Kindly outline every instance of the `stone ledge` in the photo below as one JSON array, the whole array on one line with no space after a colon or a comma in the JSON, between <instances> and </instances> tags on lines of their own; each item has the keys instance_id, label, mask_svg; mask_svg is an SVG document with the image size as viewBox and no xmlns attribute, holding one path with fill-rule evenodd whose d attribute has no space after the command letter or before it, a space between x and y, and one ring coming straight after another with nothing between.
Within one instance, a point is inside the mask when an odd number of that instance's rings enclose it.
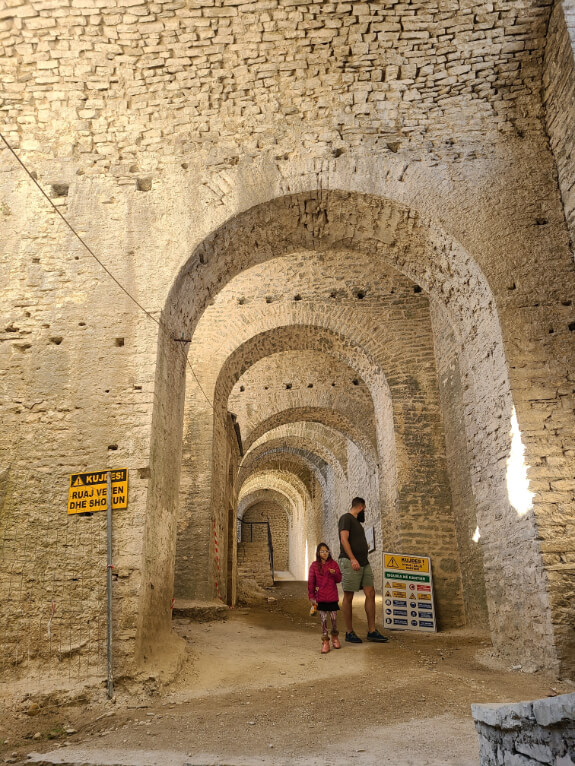
<instances>
[{"instance_id":1,"label":"stone ledge","mask_svg":"<svg viewBox=\"0 0 575 766\"><path fill-rule=\"evenodd\" d=\"M490 726L508 730L522 727L526 721L535 722L542 726L550 726L565 721L575 719L575 693L571 693L554 697L537 700L533 702L506 703L500 704L472 704L471 708L474 720Z\"/></svg>"},{"instance_id":2,"label":"stone ledge","mask_svg":"<svg viewBox=\"0 0 575 766\"><path fill-rule=\"evenodd\" d=\"M227 619L229 607L221 601L207 601L180 599L176 599L172 611L172 617L186 617L195 621L202 622Z\"/></svg>"},{"instance_id":3,"label":"stone ledge","mask_svg":"<svg viewBox=\"0 0 575 766\"><path fill-rule=\"evenodd\" d=\"M539 764L547 766L575 766L575 692L556 697L516 703L496 705L472 704L472 712L479 740L480 762L481 766L529 766L529 764Z\"/></svg>"}]
</instances>

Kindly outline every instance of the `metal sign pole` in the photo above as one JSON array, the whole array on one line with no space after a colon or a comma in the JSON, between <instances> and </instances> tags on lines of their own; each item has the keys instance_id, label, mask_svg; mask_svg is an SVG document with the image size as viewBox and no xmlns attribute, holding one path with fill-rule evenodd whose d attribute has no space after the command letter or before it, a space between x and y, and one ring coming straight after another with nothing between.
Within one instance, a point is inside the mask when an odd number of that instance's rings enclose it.
<instances>
[{"instance_id":1,"label":"metal sign pole","mask_svg":"<svg viewBox=\"0 0 575 766\"><path fill-rule=\"evenodd\" d=\"M113 698L112 656L112 571L113 567L112 562L112 493L111 472L107 472L107 477L107 682L108 698Z\"/></svg>"}]
</instances>

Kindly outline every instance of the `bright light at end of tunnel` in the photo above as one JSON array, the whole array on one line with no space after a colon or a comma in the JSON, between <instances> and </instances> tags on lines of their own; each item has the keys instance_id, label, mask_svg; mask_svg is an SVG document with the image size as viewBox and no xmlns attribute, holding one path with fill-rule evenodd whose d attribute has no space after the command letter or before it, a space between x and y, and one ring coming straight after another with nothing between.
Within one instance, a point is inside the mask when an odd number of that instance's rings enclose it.
<instances>
[{"instance_id":1,"label":"bright light at end of tunnel","mask_svg":"<svg viewBox=\"0 0 575 766\"><path fill-rule=\"evenodd\" d=\"M527 467L524 460L524 455L525 449L521 439L515 408L513 408L511 418L511 445L510 454L507 463L507 483L508 495L510 503L520 516L524 515L528 511L532 508L532 499L535 494L529 491L529 485L527 477Z\"/></svg>"},{"instance_id":2,"label":"bright light at end of tunnel","mask_svg":"<svg viewBox=\"0 0 575 766\"><path fill-rule=\"evenodd\" d=\"M475 531L472 537L473 542L477 543L479 541L480 537L479 527L477 526Z\"/></svg>"}]
</instances>

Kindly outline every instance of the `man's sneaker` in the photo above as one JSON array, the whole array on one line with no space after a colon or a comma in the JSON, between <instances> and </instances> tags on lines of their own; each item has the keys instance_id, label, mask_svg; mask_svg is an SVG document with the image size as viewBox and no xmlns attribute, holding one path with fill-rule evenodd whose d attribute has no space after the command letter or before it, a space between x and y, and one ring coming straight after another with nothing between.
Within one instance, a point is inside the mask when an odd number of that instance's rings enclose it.
<instances>
[{"instance_id":1,"label":"man's sneaker","mask_svg":"<svg viewBox=\"0 0 575 766\"><path fill-rule=\"evenodd\" d=\"M376 628L374 631L367 633L367 640L373 642L384 643L388 641L388 638L383 636Z\"/></svg>"},{"instance_id":2,"label":"man's sneaker","mask_svg":"<svg viewBox=\"0 0 575 766\"><path fill-rule=\"evenodd\" d=\"M350 631L352 632L346 632L345 637L346 642L355 643L363 643L362 639L358 637L354 631Z\"/></svg>"}]
</instances>

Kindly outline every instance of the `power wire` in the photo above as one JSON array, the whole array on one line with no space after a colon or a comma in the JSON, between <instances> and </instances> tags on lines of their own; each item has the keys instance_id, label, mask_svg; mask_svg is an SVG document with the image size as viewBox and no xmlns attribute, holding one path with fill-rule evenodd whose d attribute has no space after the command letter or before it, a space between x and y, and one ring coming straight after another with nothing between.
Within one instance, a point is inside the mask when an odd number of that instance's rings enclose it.
<instances>
[{"instance_id":1,"label":"power wire","mask_svg":"<svg viewBox=\"0 0 575 766\"><path fill-rule=\"evenodd\" d=\"M98 257L72 225L53 202L15 151L2 133L0 133L0 137L10 152L14 157L34 184L68 228L100 266L106 273L136 306L145 313L147 317L157 324L160 330L168 340L181 340L171 338L159 320L143 306L139 302L120 282L114 275ZM203 389L189 360L186 354L185 360L199 388L212 410L214 410L212 403Z\"/></svg>"}]
</instances>

